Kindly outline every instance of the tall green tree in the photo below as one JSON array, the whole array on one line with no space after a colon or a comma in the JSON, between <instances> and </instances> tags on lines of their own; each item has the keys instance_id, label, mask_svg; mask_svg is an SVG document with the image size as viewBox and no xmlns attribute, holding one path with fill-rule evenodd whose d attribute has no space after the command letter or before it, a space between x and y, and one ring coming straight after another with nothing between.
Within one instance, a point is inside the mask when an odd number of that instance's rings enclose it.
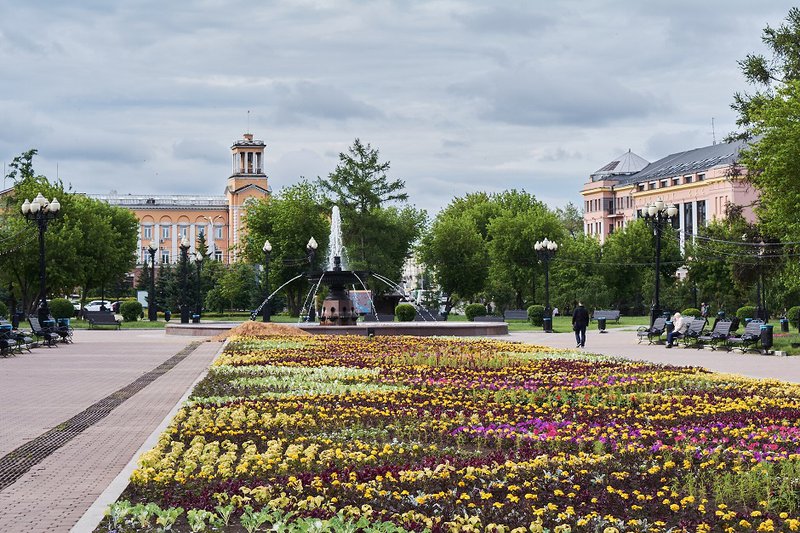
<instances>
[{"instance_id":1,"label":"tall green tree","mask_svg":"<svg viewBox=\"0 0 800 533\"><path fill-rule=\"evenodd\" d=\"M306 254L306 245L311 237L318 241L320 251L326 247L330 230L328 214L317 186L302 178L299 183L283 188L273 197L252 203L246 211L245 219L249 231L245 246L245 255L251 263L262 264L264 260L263 245L267 239L272 245L270 268L270 287L274 290L310 268L304 261ZM298 317L310 287L304 276L285 286L284 290L290 314Z\"/></svg>"},{"instance_id":2,"label":"tall green tree","mask_svg":"<svg viewBox=\"0 0 800 533\"><path fill-rule=\"evenodd\" d=\"M352 268L374 271L392 277L399 272L414 243L420 236L426 220L426 214L404 204L408 199L403 179L390 180L387 174L390 167L390 162L380 162L379 150L356 139L346 153L340 153L336 169L325 179L318 178L317 182L327 200L328 205L337 205L341 211L344 242Z\"/></svg>"}]
</instances>

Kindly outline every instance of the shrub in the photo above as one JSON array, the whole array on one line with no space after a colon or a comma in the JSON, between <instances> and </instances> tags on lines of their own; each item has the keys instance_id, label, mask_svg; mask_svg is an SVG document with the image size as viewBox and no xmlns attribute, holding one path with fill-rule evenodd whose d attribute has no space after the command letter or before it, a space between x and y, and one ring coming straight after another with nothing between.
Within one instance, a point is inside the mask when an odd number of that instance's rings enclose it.
<instances>
[{"instance_id":1,"label":"shrub","mask_svg":"<svg viewBox=\"0 0 800 533\"><path fill-rule=\"evenodd\" d=\"M689 316L694 317L696 318L701 316L701 312L699 309L695 308L686 308L680 313L684 316Z\"/></svg>"},{"instance_id":2,"label":"shrub","mask_svg":"<svg viewBox=\"0 0 800 533\"><path fill-rule=\"evenodd\" d=\"M800 327L800 306L794 306L788 309L786 317L790 322L793 327Z\"/></svg>"},{"instance_id":3,"label":"shrub","mask_svg":"<svg viewBox=\"0 0 800 533\"><path fill-rule=\"evenodd\" d=\"M75 311L73 304L69 300L62 298L52 299L49 305L52 316L57 319L62 318L70 318L74 315Z\"/></svg>"},{"instance_id":4,"label":"shrub","mask_svg":"<svg viewBox=\"0 0 800 533\"><path fill-rule=\"evenodd\" d=\"M478 303L470 303L465 308L465 315L469 321L474 321L475 318L479 316L485 316L487 313L486 307L482 304Z\"/></svg>"},{"instance_id":5,"label":"shrub","mask_svg":"<svg viewBox=\"0 0 800 533\"><path fill-rule=\"evenodd\" d=\"M141 315L143 308L141 303L135 300L128 300L121 303L120 308L120 313L122 316L124 321L128 322L137 321Z\"/></svg>"},{"instance_id":6,"label":"shrub","mask_svg":"<svg viewBox=\"0 0 800 533\"><path fill-rule=\"evenodd\" d=\"M545 309L543 305L530 305L527 310L528 314L528 318L532 325L537 326L542 326Z\"/></svg>"},{"instance_id":7,"label":"shrub","mask_svg":"<svg viewBox=\"0 0 800 533\"><path fill-rule=\"evenodd\" d=\"M413 321L416 315L416 310L413 305L406 303L401 303L396 306L395 311L395 315L398 321L403 322L408 322Z\"/></svg>"},{"instance_id":8,"label":"shrub","mask_svg":"<svg viewBox=\"0 0 800 533\"><path fill-rule=\"evenodd\" d=\"M6 304L0 301L0 317L10 318L8 315L8 308Z\"/></svg>"},{"instance_id":9,"label":"shrub","mask_svg":"<svg viewBox=\"0 0 800 533\"><path fill-rule=\"evenodd\" d=\"M756 308L757 307L753 306L746 305L741 307L736 311L736 315L743 324L746 317L751 319L756 317Z\"/></svg>"}]
</instances>

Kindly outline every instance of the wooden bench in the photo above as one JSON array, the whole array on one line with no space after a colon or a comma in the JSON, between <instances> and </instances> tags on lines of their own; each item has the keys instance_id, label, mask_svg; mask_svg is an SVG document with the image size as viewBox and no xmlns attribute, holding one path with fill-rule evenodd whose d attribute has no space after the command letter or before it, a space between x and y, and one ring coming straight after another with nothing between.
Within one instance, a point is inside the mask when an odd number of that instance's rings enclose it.
<instances>
[{"instance_id":1,"label":"wooden bench","mask_svg":"<svg viewBox=\"0 0 800 533\"><path fill-rule=\"evenodd\" d=\"M528 315L527 310L523 309L512 309L505 311L503 316L505 320L528 320Z\"/></svg>"},{"instance_id":2,"label":"wooden bench","mask_svg":"<svg viewBox=\"0 0 800 533\"><path fill-rule=\"evenodd\" d=\"M90 330L97 326L114 326L119 330L121 326L121 323L112 312L104 311L85 311L86 318L90 325Z\"/></svg>"},{"instance_id":3,"label":"wooden bench","mask_svg":"<svg viewBox=\"0 0 800 533\"><path fill-rule=\"evenodd\" d=\"M595 310L592 315L591 320L595 321L601 318L605 318L607 322L608 321L613 320L618 324L621 314L620 310Z\"/></svg>"}]
</instances>

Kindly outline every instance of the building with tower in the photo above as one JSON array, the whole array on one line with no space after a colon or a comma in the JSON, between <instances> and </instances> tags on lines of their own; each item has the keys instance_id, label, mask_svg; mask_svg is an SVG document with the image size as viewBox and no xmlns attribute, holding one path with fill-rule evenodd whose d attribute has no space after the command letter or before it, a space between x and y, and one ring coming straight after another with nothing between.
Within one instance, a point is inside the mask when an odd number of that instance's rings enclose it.
<instances>
[{"instance_id":1,"label":"building with tower","mask_svg":"<svg viewBox=\"0 0 800 533\"><path fill-rule=\"evenodd\" d=\"M245 133L242 138L231 145L232 168L222 195L210 196L197 195L93 194L89 196L132 211L139 221L139 233L137 245L138 263L143 264L149 260L148 246L154 241L158 244L158 261L162 263L175 263L179 258L181 241L186 237L191 247L190 252L194 252L200 233L204 234L211 258L227 263L236 260L238 244L243 241L246 231L244 216L246 204L251 201L268 197L271 191L263 165L264 161L265 143L261 140L254 140L252 133Z\"/></svg>"}]
</instances>

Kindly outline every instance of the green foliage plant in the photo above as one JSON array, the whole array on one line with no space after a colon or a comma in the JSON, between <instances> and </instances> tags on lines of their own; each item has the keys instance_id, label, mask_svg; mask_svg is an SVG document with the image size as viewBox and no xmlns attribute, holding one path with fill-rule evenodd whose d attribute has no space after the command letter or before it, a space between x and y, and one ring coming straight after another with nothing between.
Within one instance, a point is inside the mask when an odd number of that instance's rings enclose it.
<instances>
[{"instance_id":1,"label":"green foliage plant","mask_svg":"<svg viewBox=\"0 0 800 533\"><path fill-rule=\"evenodd\" d=\"M5 303L1 302L0 303L0 317L3 317L8 318L8 312L9 312L8 308Z\"/></svg>"},{"instance_id":2,"label":"green foliage plant","mask_svg":"<svg viewBox=\"0 0 800 533\"><path fill-rule=\"evenodd\" d=\"M50 303L50 307L51 313L54 318L71 318L74 314L74 306L70 301L63 298L55 298Z\"/></svg>"},{"instance_id":3,"label":"green foliage plant","mask_svg":"<svg viewBox=\"0 0 800 533\"><path fill-rule=\"evenodd\" d=\"M790 323L794 327L800 327L800 306L794 306L789 308L787 312L786 317Z\"/></svg>"},{"instance_id":4,"label":"green foliage plant","mask_svg":"<svg viewBox=\"0 0 800 533\"><path fill-rule=\"evenodd\" d=\"M143 307L141 303L135 300L128 300L123 302L120 306L120 313L123 317L123 320L127 322L133 322L138 320L142 313Z\"/></svg>"},{"instance_id":5,"label":"green foliage plant","mask_svg":"<svg viewBox=\"0 0 800 533\"><path fill-rule=\"evenodd\" d=\"M486 307L482 304L478 303L470 303L465 308L465 315L469 321L474 321L475 318L479 316L485 316L487 313Z\"/></svg>"},{"instance_id":6,"label":"green foliage plant","mask_svg":"<svg viewBox=\"0 0 800 533\"><path fill-rule=\"evenodd\" d=\"M743 324L745 318L755 318L756 314L756 307L754 306L746 305L741 307L736 311L736 315L740 320Z\"/></svg>"},{"instance_id":7,"label":"green foliage plant","mask_svg":"<svg viewBox=\"0 0 800 533\"><path fill-rule=\"evenodd\" d=\"M398 321L403 322L408 322L413 321L416 315L416 310L413 305L406 303L401 303L396 306L395 311L395 315Z\"/></svg>"},{"instance_id":8,"label":"green foliage plant","mask_svg":"<svg viewBox=\"0 0 800 533\"><path fill-rule=\"evenodd\" d=\"M528 307L527 311L528 313L528 318L532 325L537 326L542 326L543 322L544 313L545 309L543 305L536 304Z\"/></svg>"},{"instance_id":9,"label":"green foliage plant","mask_svg":"<svg viewBox=\"0 0 800 533\"><path fill-rule=\"evenodd\" d=\"M684 317L688 316L695 317L700 317L701 313L699 309L691 307L684 309L681 313Z\"/></svg>"}]
</instances>

